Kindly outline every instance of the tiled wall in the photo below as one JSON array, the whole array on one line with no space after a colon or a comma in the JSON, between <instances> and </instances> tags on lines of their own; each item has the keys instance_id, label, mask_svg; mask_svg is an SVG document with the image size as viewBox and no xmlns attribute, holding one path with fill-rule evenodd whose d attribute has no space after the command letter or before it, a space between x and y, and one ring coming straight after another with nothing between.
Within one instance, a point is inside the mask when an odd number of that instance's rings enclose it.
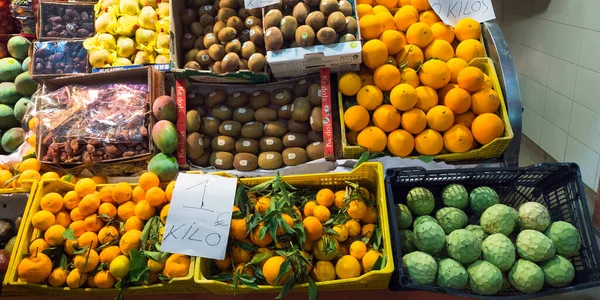
<instances>
[{"instance_id":1,"label":"tiled wall","mask_svg":"<svg viewBox=\"0 0 600 300\"><path fill-rule=\"evenodd\" d=\"M498 21L510 46L518 74L524 108L523 117L523 133L558 161L572 161L580 164L584 183L596 191L600 174L600 4L600 0L500 0L497 15Z\"/></svg>"}]
</instances>

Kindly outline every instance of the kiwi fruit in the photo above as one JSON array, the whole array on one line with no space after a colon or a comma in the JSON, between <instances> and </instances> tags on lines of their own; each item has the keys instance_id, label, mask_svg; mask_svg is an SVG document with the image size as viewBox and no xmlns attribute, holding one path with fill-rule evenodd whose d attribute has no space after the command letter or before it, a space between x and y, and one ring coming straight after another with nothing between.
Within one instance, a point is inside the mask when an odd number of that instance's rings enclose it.
<instances>
[{"instance_id":1,"label":"kiwi fruit","mask_svg":"<svg viewBox=\"0 0 600 300\"><path fill-rule=\"evenodd\" d=\"M283 149L283 145L281 139L277 137L264 137L260 140L259 144L261 152L262 151L272 151L281 152Z\"/></svg>"},{"instance_id":2,"label":"kiwi fruit","mask_svg":"<svg viewBox=\"0 0 600 300\"><path fill-rule=\"evenodd\" d=\"M322 123L322 109L319 105L319 107L314 107L311 112L310 117L310 125L313 130L318 132L322 131L323 124Z\"/></svg>"},{"instance_id":3,"label":"kiwi fruit","mask_svg":"<svg viewBox=\"0 0 600 300\"><path fill-rule=\"evenodd\" d=\"M198 52L201 50L197 49L191 49L185 53L184 58L185 62L194 61Z\"/></svg>"},{"instance_id":4,"label":"kiwi fruit","mask_svg":"<svg viewBox=\"0 0 600 300\"><path fill-rule=\"evenodd\" d=\"M201 133L212 136L219 134L220 121L217 119L213 117L203 117L202 120Z\"/></svg>"},{"instance_id":5,"label":"kiwi fruit","mask_svg":"<svg viewBox=\"0 0 600 300\"><path fill-rule=\"evenodd\" d=\"M346 17L345 18L345 25L344 30L340 33L342 34L346 34L348 33L354 35L358 32L358 25L357 21L354 17L348 16Z\"/></svg>"},{"instance_id":6,"label":"kiwi fruit","mask_svg":"<svg viewBox=\"0 0 600 300\"><path fill-rule=\"evenodd\" d=\"M187 8L183 10L180 16L180 17L182 24L186 26L191 24L196 20L198 16L197 14L197 10Z\"/></svg>"},{"instance_id":7,"label":"kiwi fruit","mask_svg":"<svg viewBox=\"0 0 600 300\"><path fill-rule=\"evenodd\" d=\"M288 131L285 123L278 121L274 121L272 122L268 122L264 127L264 134L268 136L271 136L280 137L284 136L287 132Z\"/></svg>"},{"instance_id":8,"label":"kiwi fruit","mask_svg":"<svg viewBox=\"0 0 600 300\"><path fill-rule=\"evenodd\" d=\"M258 168L258 159L255 154L247 153L237 153L234 158L233 165L233 166L236 170L243 171L252 171Z\"/></svg>"},{"instance_id":9,"label":"kiwi fruit","mask_svg":"<svg viewBox=\"0 0 600 300\"><path fill-rule=\"evenodd\" d=\"M338 10L344 14L346 16L352 16L353 14L353 9L351 3L345 0L342 0L338 2Z\"/></svg>"},{"instance_id":10,"label":"kiwi fruit","mask_svg":"<svg viewBox=\"0 0 600 300\"><path fill-rule=\"evenodd\" d=\"M204 26L199 22L193 22L190 26L191 33L198 37L204 35Z\"/></svg>"},{"instance_id":11,"label":"kiwi fruit","mask_svg":"<svg viewBox=\"0 0 600 300\"><path fill-rule=\"evenodd\" d=\"M299 0L282 0L282 4L283 4L285 8L291 8L298 4L299 2Z\"/></svg>"},{"instance_id":12,"label":"kiwi fruit","mask_svg":"<svg viewBox=\"0 0 600 300\"><path fill-rule=\"evenodd\" d=\"M296 19L299 24L304 24L305 21L307 17L310 12L310 8L306 3L302 2L300 2L294 6L292 13L292 16Z\"/></svg>"},{"instance_id":13,"label":"kiwi fruit","mask_svg":"<svg viewBox=\"0 0 600 300\"><path fill-rule=\"evenodd\" d=\"M273 151L265 151L260 154L258 158L258 166L262 169L268 170L272 170L277 169L283 166L283 159L281 153Z\"/></svg>"},{"instance_id":14,"label":"kiwi fruit","mask_svg":"<svg viewBox=\"0 0 600 300\"><path fill-rule=\"evenodd\" d=\"M239 60L240 62L239 56L235 53L231 52L233 53L228 53L223 57L222 64L223 69L227 72L234 72L238 70L239 66Z\"/></svg>"},{"instance_id":15,"label":"kiwi fruit","mask_svg":"<svg viewBox=\"0 0 600 300\"><path fill-rule=\"evenodd\" d=\"M284 164L287 166L294 166L305 163L308 161L308 157L305 149L300 147L292 147L286 149L282 152L282 156Z\"/></svg>"},{"instance_id":16,"label":"kiwi fruit","mask_svg":"<svg viewBox=\"0 0 600 300\"><path fill-rule=\"evenodd\" d=\"M337 12L333 12L327 19L327 26L335 30L335 32L343 32L346 27L346 16L342 13L338 11Z\"/></svg>"},{"instance_id":17,"label":"kiwi fruit","mask_svg":"<svg viewBox=\"0 0 600 300\"><path fill-rule=\"evenodd\" d=\"M205 150L210 150L211 148L211 142L212 140L210 136L203 134L202 137L202 146L203 146ZM208 151L204 151L206 152Z\"/></svg>"},{"instance_id":18,"label":"kiwi fruit","mask_svg":"<svg viewBox=\"0 0 600 300\"><path fill-rule=\"evenodd\" d=\"M264 28L276 27L280 26L281 21L283 17L281 11L274 9L273 10L269 10L265 15L263 19L263 22Z\"/></svg>"},{"instance_id":19,"label":"kiwi fruit","mask_svg":"<svg viewBox=\"0 0 600 300\"><path fill-rule=\"evenodd\" d=\"M238 39L234 39L226 44L225 49L226 52L229 53L240 53L242 44L241 43Z\"/></svg>"},{"instance_id":20,"label":"kiwi fruit","mask_svg":"<svg viewBox=\"0 0 600 300\"><path fill-rule=\"evenodd\" d=\"M259 46L264 44L264 37L263 30L262 28L258 26L253 26L249 31L249 38L254 44Z\"/></svg>"},{"instance_id":21,"label":"kiwi fruit","mask_svg":"<svg viewBox=\"0 0 600 300\"><path fill-rule=\"evenodd\" d=\"M197 158L201 156L204 152L204 148L201 143L202 143L202 139L201 135L197 132L193 132L193 133L188 134L186 138L186 154L188 158Z\"/></svg>"},{"instance_id":22,"label":"kiwi fruit","mask_svg":"<svg viewBox=\"0 0 600 300\"><path fill-rule=\"evenodd\" d=\"M199 21L200 24L206 27L210 25L214 25L215 23L215 19L212 15L208 14L203 14L205 15L200 16Z\"/></svg>"},{"instance_id":23,"label":"kiwi fruit","mask_svg":"<svg viewBox=\"0 0 600 300\"><path fill-rule=\"evenodd\" d=\"M256 109L255 115L255 119L260 122L276 121L278 118L277 114L277 110L268 107L264 107L257 110Z\"/></svg>"},{"instance_id":24,"label":"kiwi fruit","mask_svg":"<svg viewBox=\"0 0 600 300\"><path fill-rule=\"evenodd\" d=\"M227 26L235 29L237 31L235 32L240 32L245 29L245 25L243 21L237 16L231 16L227 21Z\"/></svg>"},{"instance_id":25,"label":"kiwi fruit","mask_svg":"<svg viewBox=\"0 0 600 300\"><path fill-rule=\"evenodd\" d=\"M188 133L197 132L201 129L200 117L197 111L195 110L191 110L186 113L186 132Z\"/></svg>"},{"instance_id":26,"label":"kiwi fruit","mask_svg":"<svg viewBox=\"0 0 600 300\"><path fill-rule=\"evenodd\" d=\"M188 157L189 160L194 166L207 167L209 166L209 159L211 155L211 152L204 152L200 157L196 158L190 158Z\"/></svg>"},{"instance_id":27,"label":"kiwi fruit","mask_svg":"<svg viewBox=\"0 0 600 300\"><path fill-rule=\"evenodd\" d=\"M319 159L324 157L324 143L320 142L313 142L306 147L306 152L310 160L314 160Z\"/></svg>"},{"instance_id":28,"label":"kiwi fruit","mask_svg":"<svg viewBox=\"0 0 600 300\"><path fill-rule=\"evenodd\" d=\"M235 144L235 140L233 137L222 135L213 138L211 142L211 148L215 151L224 151L231 152L234 150Z\"/></svg>"},{"instance_id":29,"label":"kiwi fruit","mask_svg":"<svg viewBox=\"0 0 600 300\"><path fill-rule=\"evenodd\" d=\"M319 142L323 142L323 137L322 132L310 131L307 135L308 138L310 143Z\"/></svg>"},{"instance_id":30,"label":"kiwi fruit","mask_svg":"<svg viewBox=\"0 0 600 300\"><path fill-rule=\"evenodd\" d=\"M239 136L241 133L241 126L242 126L239 122L235 121L225 121L220 124L219 129L220 134L223 135L234 137Z\"/></svg>"},{"instance_id":31,"label":"kiwi fruit","mask_svg":"<svg viewBox=\"0 0 600 300\"><path fill-rule=\"evenodd\" d=\"M271 105L276 106L281 106L292 103L291 94L291 89L287 88L280 88L273 90L270 94L270 99Z\"/></svg>"},{"instance_id":32,"label":"kiwi fruit","mask_svg":"<svg viewBox=\"0 0 600 300\"><path fill-rule=\"evenodd\" d=\"M204 98L201 94L197 94L190 91L187 95L187 101L186 105L189 107L193 107L198 106L196 110L197 110L200 116L203 117L205 114L201 111L197 109L201 107L200 106L204 105Z\"/></svg>"},{"instance_id":33,"label":"kiwi fruit","mask_svg":"<svg viewBox=\"0 0 600 300\"><path fill-rule=\"evenodd\" d=\"M214 25L213 27L213 31L212 31L214 35L218 36L219 32L228 26L227 25L225 22L221 21L217 21Z\"/></svg>"},{"instance_id":34,"label":"kiwi fruit","mask_svg":"<svg viewBox=\"0 0 600 300\"><path fill-rule=\"evenodd\" d=\"M239 10L238 8L238 15L237 15L240 19L244 20L251 16L248 11L248 10L244 8L240 8Z\"/></svg>"},{"instance_id":35,"label":"kiwi fruit","mask_svg":"<svg viewBox=\"0 0 600 300\"><path fill-rule=\"evenodd\" d=\"M311 129L310 125L308 121L302 122L304 121L289 120L287 123L287 128L289 132L296 133L300 133L304 134L308 133Z\"/></svg>"},{"instance_id":36,"label":"kiwi fruit","mask_svg":"<svg viewBox=\"0 0 600 300\"><path fill-rule=\"evenodd\" d=\"M204 5L200 7L199 7L198 11L200 16L206 14L208 14L212 16L215 16L217 11L215 6L211 5Z\"/></svg>"},{"instance_id":37,"label":"kiwi fruit","mask_svg":"<svg viewBox=\"0 0 600 300\"><path fill-rule=\"evenodd\" d=\"M289 120L291 117L291 105L286 105L288 104L281 106L278 111L278 115L279 119L285 120Z\"/></svg>"},{"instance_id":38,"label":"kiwi fruit","mask_svg":"<svg viewBox=\"0 0 600 300\"><path fill-rule=\"evenodd\" d=\"M318 8L320 3L320 0L305 0L304 3L306 3L309 7L314 8Z\"/></svg>"},{"instance_id":39,"label":"kiwi fruit","mask_svg":"<svg viewBox=\"0 0 600 300\"><path fill-rule=\"evenodd\" d=\"M244 24L247 29L250 29L255 26L262 26L262 22L261 19L258 18L253 16L250 16L246 18Z\"/></svg>"},{"instance_id":40,"label":"kiwi fruit","mask_svg":"<svg viewBox=\"0 0 600 300\"><path fill-rule=\"evenodd\" d=\"M254 8L252 9L248 9L248 13L252 16L259 18L262 18L262 8Z\"/></svg>"},{"instance_id":41,"label":"kiwi fruit","mask_svg":"<svg viewBox=\"0 0 600 300\"><path fill-rule=\"evenodd\" d=\"M214 107L212 110L212 116L217 119L223 122L224 121L230 120L232 119L233 111L232 109L226 106L222 105L219 107Z\"/></svg>"},{"instance_id":42,"label":"kiwi fruit","mask_svg":"<svg viewBox=\"0 0 600 300\"><path fill-rule=\"evenodd\" d=\"M325 16L319 11L314 11L309 14L306 19L305 24L309 26L314 30L312 31L317 31L323 27L324 27L326 23ZM296 41L300 46L300 44L296 39Z\"/></svg>"},{"instance_id":43,"label":"kiwi fruit","mask_svg":"<svg viewBox=\"0 0 600 300\"><path fill-rule=\"evenodd\" d=\"M217 16L219 21L227 22L230 17L237 16L236 10L229 8L220 8Z\"/></svg>"},{"instance_id":44,"label":"kiwi fruit","mask_svg":"<svg viewBox=\"0 0 600 300\"><path fill-rule=\"evenodd\" d=\"M337 37L337 34L335 30L329 27L322 27L317 33L317 39L320 43L324 45L328 45L332 44L336 41Z\"/></svg>"},{"instance_id":45,"label":"kiwi fruit","mask_svg":"<svg viewBox=\"0 0 600 300\"><path fill-rule=\"evenodd\" d=\"M184 69L191 69L200 70L201 68L201 66L195 61L189 61L184 65Z\"/></svg>"},{"instance_id":46,"label":"kiwi fruit","mask_svg":"<svg viewBox=\"0 0 600 300\"><path fill-rule=\"evenodd\" d=\"M237 34L237 30L231 27L225 27L219 31L217 36L219 40L220 41L226 43L236 38Z\"/></svg>"},{"instance_id":47,"label":"kiwi fruit","mask_svg":"<svg viewBox=\"0 0 600 300\"><path fill-rule=\"evenodd\" d=\"M270 104L269 97L269 93L265 91L261 90L257 90L252 93L249 98L250 105L252 109L257 110L260 108L264 107L268 107Z\"/></svg>"},{"instance_id":48,"label":"kiwi fruit","mask_svg":"<svg viewBox=\"0 0 600 300\"><path fill-rule=\"evenodd\" d=\"M249 122L253 121L255 120L254 115L255 115L255 111L251 108L247 107L238 107L238 108L234 110L233 116L233 120L237 121L243 124Z\"/></svg>"},{"instance_id":49,"label":"kiwi fruit","mask_svg":"<svg viewBox=\"0 0 600 300\"><path fill-rule=\"evenodd\" d=\"M356 36L353 34L347 33L340 36L338 41L341 43L348 42L356 41Z\"/></svg>"},{"instance_id":50,"label":"kiwi fruit","mask_svg":"<svg viewBox=\"0 0 600 300\"><path fill-rule=\"evenodd\" d=\"M198 50L202 50L205 49L203 39L204 41L204 36L200 36L195 40L194 44L194 48Z\"/></svg>"},{"instance_id":51,"label":"kiwi fruit","mask_svg":"<svg viewBox=\"0 0 600 300\"><path fill-rule=\"evenodd\" d=\"M235 92L233 93L228 95L226 100L228 105L233 108L237 108L248 104L249 98L248 94L245 92Z\"/></svg>"},{"instance_id":52,"label":"kiwi fruit","mask_svg":"<svg viewBox=\"0 0 600 300\"><path fill-rule=\"evenodd\" d=\"M184 50L184 51L188 51L194 47L194 45L196 38L197 37L190 33L188 33L184 35L182 40L181 41L181 45Z\"/></svg>"},{"instance_id":53,"label":"kiwi fruit","mask_svg":"<svg viewBox=\"0 0 600 300\"><path fill-rule=\"evenodd\" d=\"M307 98L303 97L299 97L294 100L291 111L291 117L293 120L300 121L308 121L308 120L310 116L311 105Z\"/></svg>"},{"instance_id":54,"label":"kiwi fruit","mask_svg":"<svg viewBox=\"0 0 600 300\"><path fill-rule=\"evenodd\" d=\"M326 16L327 16L334 12L338 11L338 1L336 0L321 0L319 4L319 10Z\"/></svg>"},{"instance_id":55,"label":"kiwi fruit","mask_svg":"<svg viewBox=\"0 0 600 300\"><path fill-rule=\"evenodd\" d=\"M227 94L221 89L216 89L208 94L205 98L205 105L209 108L215 107L215 106L223 104L226 100Z\"/></svg>"},{"instance_id":56,"label":"kiwi fruit","mask_svg":"<svg viewBox=\"0 0 600 300\"><path fill-rule=\"evenodd\" d=\"M264 129L263 124L264 123L258 122L248 122L242 126L241 133L242 136L246 138L257 139L263 136Z\"/></svg>"},{"instance_id":57,"label":"kiwi fruit","mask_svg":"<svg viewBox=\"0 0 600 300\"><path fill-rule=\"evenodd\" d=\"M259 143L256 139L241 138L236 141L235 148L237 153L249 153L258 154L259 150Z\"/></svg>"},{"instance_id":58,"label":"kiwi fruit","mask_svg":"<svg viewBox=\"0 0 600 300\"><path fill-rule=\"evenodd\" d=\"M280 2L273 4L269 5L264 8L264 11L277 10L282 11L282 9L283 7L281 2Z\"/></svg>"},{"instance_id":59,"label":"kiwi fruit","mask_svg":"<svg viewBox=\"0 0 600 300\"><path fill-rule=\"evenodd\" d=\"M233 168L233 163L234 155L228 152L220 151L218 152L213 152L210 157L209 160L210 165L218 169L225 170L229 170Z\"/></svg>"},{"instance_id":60,"label":"kiwi fruit","mask_svg":"<svg viewBox=\"0 0 600 300\"><path fill-rule=\"evenodd\" d=\"M257 73L262 72L264 69L266 63L266 59L263 54L259 53L253 53L248 60L248 67L252 72Z\"/></svg>"},{"instance_id":61,"label":"kiwi fruit","mask_svg":"<svg viewBox=\"0 0 600 300\"><path fill-rule=\"evenodd\" d=\"M246 59L249 59L252 54L256 53L256 48L255 44L251 41L247 41L245 42L244 42L241 48L241 56Z\"/></svg>"},{"instance_id":62,"label":"kiwi fruit","mask_svg":"<svg viewBox=\"0 0 600 300\"><path fill-rule=\"evenodd\" d=\"M226 54L225 48L223 45L217 44L212 44L208 49L208 53L211 58L215 61L219 61L222 60L227 53Z\"/></svg>"},{"instance_id":63,"label":"kiwi fruit","mask_svg":"<svg viewBox=\"0 0 600 300\"><path fill-rule=\"evenodd\" d=\"M295 98L296 97L306 97L307 95L307 91L310 84L306 79L302 79L297 82L296 82L292 88L292 92Z\"/></svg>"},{"instance_id":64,"label":"kiwi fruit","mask_svg":"<svg viewBox=\"0 0 600 300\"><path fill-rule=\"evenodd\" d=\"M287 133L287 134L283 136L282 141L285 148L296 147L301 147L303 148L307 146L308 142L308 138L305 134L299 133Z\"/></svg>"},{"instance_id":65,"label":"kiwi fruit","mask_svg":"<svg viewBox=\"0 0 600 300\"><path fill-rule=\"evenodd\" d=\"M198 52L195 59L200 65L206 66L212 63L213 61L214 60L210 57L209 52L208 50L202 50Z\"/></svg>"},{"instance_id":66,"label":"kiwi fruit","mask_svg":"<svg viewBox=\"0 0 600 300\"><path fill-rule=\"evenodd\" d=\"M280 23L280 29L285 40L294 40L295 36L296 29L298 28L298 24L296 19L294 17L290 16L286 16L284 17L283 17Z\"/></svg>"},{"instance_id":67,"label":"kiwi fruit","mask_svg":"<svg viewBox=\"0 0 600 300\"><path fill-rule=\"evenodd\" d=\"M226 73L222 67L222 65L221 61L216 61L210 66L209 66L211 71L216 74L224 74Z\"/></svg>"},{"instance_id":68,"label":"kiwi fruit","mask_svg":"<svg viewBox=\"0 0 600 300\"><path fill-rule=\"evenodd\" d=\"M212 45L217 44L219 44L219 41L216 35L212 33L209 33L204 36L204 47L207 49L209 49Z\"/></svg>"},{"instance_id":69,"label":"kiwi fruit","mask_svg":"<svg viewBox=\"0 0 600 300\"><path fill-rule=\"evenodd\" d=\"M194 109L197 111L199 116L202 117L206 115L206 112L204 108L205 107L199 106Z\"/></svg>"},{"instance_id":70,"label":"kiwi fruit","mask_svg":"<svg viewBox=\"0 0 600 300\"><path fill-rule=\"evenodd\" d=\"M321 93L321 88L320 84L316 83L314 83L309 86L308 91L308 99L311 105L314 106L319 106L322 104Z\"/></svg>"},{"instance_id":71,"label":"kiwi fruit","mask_svg":"<svg viewBox=\"0 0 600 300\"><path fill-rule=\"evenodd\" d=\"M240 59L239 64L239 70L249 70L248 65L248 61L244 59Z\"/></svg>"},{"instance_id":72,"label":"kiwi fruit","mask_svg":"<svg viewBox=\"0 0 600 300\"><path fill-rule=\"evenodd\" d=\"M213 32L214 28L214 25L208 25L210 26L205 26L204 33L204 35L211 33L215 33Z\"/></svg>"},{"instance_id":73,"label":"kiwi fruit","mask_svg":"<svg viewBox=\"0 0 600 300\"><path fill-rule=\"evenodd\" d=\"M237 9L238 5L238 2L235 0L220 0L219 7L222 8L226 7L227 8Z\"/></svg>"},{"instance_id":74,"label":"kiwi fruit","mask_svg":"<svg viewBox=\"0 0 600 300\"><path fill-rule=\"evenodd\" d=\"M303 25L297 28L295 35L295 41L298 46L302 47L306 47L311 46L314 44L315 36L314 30L309 26L307 25Z\"/></svg>"},{"instance_id":75,"label":"kiwi fruit","mask_svg":"<svg viewBox=\"0 0 600 300\"><path fill-rule=\"evenodd\" d=\"M265 42L264 40L266 50L278 50L282 48L284 40L282 33L278 27L270 27L265 31L264 38Z\"/></svg>"}]
</instances>

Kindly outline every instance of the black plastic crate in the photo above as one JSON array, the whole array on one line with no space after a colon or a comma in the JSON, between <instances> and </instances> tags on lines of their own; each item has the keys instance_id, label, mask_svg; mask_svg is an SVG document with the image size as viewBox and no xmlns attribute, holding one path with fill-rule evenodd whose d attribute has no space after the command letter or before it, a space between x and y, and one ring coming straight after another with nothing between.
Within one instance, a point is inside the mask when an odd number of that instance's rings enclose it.
<instances>
[{"instance_id":1,"label":"black plastic crate","mask_svg":"<svg viewBox=\"0 0 600 300\"><path fill-rule=\"evenodd\" d=\"M570 163L557 163L555 164L543 164L521 168L514 167L504 168L478 168L428 171L420 167L387 169L386 174L386 188L391 237L396 269L393 274L389 286L392 291L421 290L460 296L492 299L507 297L511 299L539 297L576 291L600 285L600 253L591 221L578 165ZM402 268L402 251L398 237L398 221L395 214L395 204L400 203L406 204L406 196L409 190L415 187L424 187L430 189L436 199L436 210L443 207L441 196L442 188L451 183L463 184L469 192L479 186L489 186L499 194L501 203L518 209L522 203L533 201L543 204L549 209L552 221L565 221L575 225L581 236L581 246L579 255L569 258L575 268L575 277L571 285L561 288L551 288L546 286L537 294L524 294L511 287L492 296L484 296L467 289L458 290L441 288L433 285L424 285L413 283ZM470 223L478 224L479 219L467 210L466 214L470 216Z\"/></svg>"}]
</instances>

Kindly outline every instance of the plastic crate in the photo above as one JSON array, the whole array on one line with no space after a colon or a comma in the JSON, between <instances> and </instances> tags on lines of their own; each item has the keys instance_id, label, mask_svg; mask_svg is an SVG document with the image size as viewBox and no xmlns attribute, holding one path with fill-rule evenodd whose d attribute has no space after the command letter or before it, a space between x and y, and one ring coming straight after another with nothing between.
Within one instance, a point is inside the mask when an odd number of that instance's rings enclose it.
<instances>
[{"instance_id":1,"label":"plastic crate","mask_svg":"<svg viewBox=\"0 0 600 300\"><path fill-rule=\"evenodd\" d=\"M441 154L434 156L434 160L445 161L481 160L500 157L508 146L514 135L512 129L501 87L493 63L490 58L484 57L473 59L469 65L480 68L485 74L489 76L493 84L493 88L498 94L500 101L500 106L498 111L498 115L502 120L505 126L503 136L495 139L491 142L476 149L461 153L455 153ZM357 158L366 151L366 148L356 145L349 145L346 136L346 130L344 118L344 97L338 90L338 102L340 118L341 136L341 145L343 158ZM415 155L408 158L417 158Z\"/></svg>"},{"instance_id":2,"label":"plastic crate","mask_svg":"<svg viewBox=\"0 0 600 300\"><path fill-rule=\"evenodd\" d=\"M390 290L422 290L468 297L485 298L508 298L512 299L537 297L570 292L600 285L600 255L594 231L591 223L580 172L578 165L566 163L544 164L521 168L480 168L428 171L422 168L402 168L388 169L386 173L386 187L388 199L391 236L394 247L394 259L397 267L390 282ZM581 236L581 248L578 256L569 258L575 268L575 278L569 286L560 288L551 288L546 286L537 294L523 294L512 287L493 296L484 296L467 289L457 290L445 289L432 285L422 285L412 282L401 266L403 254L398 237L398 221L393 209L397 203L404 203L409 190L414 187L424 187L431 190L436 199L436 209L442 207L441 194L443 188L450 183L458 183L464 185L469 191L478 186L488 186L494 189L500 197L502 204L517 208L523 203L533 201L545 205L549 210L552 221L565 221L575 225ZM478 224L478 217L470 217L469 223Z\"/></svg>"},{"instance_id":3,"label":"plastic crate","mask_svg":"<svg viewBox=\"0 0 600 300\"><path fill-rule=\"evenodd\" d=\"M356 278L344 279L316 283L319 291L348 290L387 289L394 267L394 262L392 258L392 244L390 238L390 231L385 194L383 167L380 163L364 163L351 172L343 173L328 173L304 175L297 175L283 176L282 179L292 185L298 187L314 187L318 188L327 187L344 187L346 181L356 182L374 192L377 200L377 211L379 218L379 226L382 230L383 242L383 254L386 258L386 264L382 269L364 274ZM211 260L199 258L196 262L196 272L194 277L195 281L210 291L217 294L233 294L234 290L232 284L210 279L211 277L210 270ZM260 290L255 290L245 286L238 285L235 291L236 294L277 292L281 291L281 286L259 285ZM244 178L240 181L249 186L254 186L269 180L274 177L259 177L257 178ZM292 291L308 291L308 284L296 284Z\"/></svg>"},{"instance_id":4,"label":"plastic crate","mask_svg":"<svg viewBox=\"0 0 600 300\"><path fill-rule=\"evenodd\" d=\"M67 287L54 287L44 284L28 283L20 280L17 274L17 268L23 257L28 251L29 243L38 237L43 236L41 231L34 228L31 224L31 218L39 209L39 205L44 195L51 192L65 193L74 189L74 185L65 181L53 179L41 181L38 185L35 195L31 197L26 208L29 213L27 219L22 220L22 225L19 231L16 247L11 257L11 263L5 277L5 284L8 283L5 287L3 295L18 295L22 296L45 295L59 296L78 295L118 295L119 290L115 288L106 289L90 288L83 288L71 289ZM188 274L184 277L175 278L171 279L169 283L160 283L156 284L130 287L125 291L125 294L165 294L198 292L207 291L200 286L194 283L193 278L194 270L196 262L196 258L192 256ZM105 186L114 184L101 184L96 186L98 190ZM132 188L138 184L130 184Z\"/></svg>"}]
</instances>

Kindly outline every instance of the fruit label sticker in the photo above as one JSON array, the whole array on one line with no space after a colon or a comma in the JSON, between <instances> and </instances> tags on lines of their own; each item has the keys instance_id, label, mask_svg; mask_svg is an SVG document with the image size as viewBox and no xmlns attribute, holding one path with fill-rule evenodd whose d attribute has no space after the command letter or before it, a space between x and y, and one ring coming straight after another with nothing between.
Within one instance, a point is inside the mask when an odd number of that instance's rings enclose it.
<instances>
[{"instance_id":1,"label":"fruit label sticker","mask_svg":"<svg viewBox=\"0 0 600 300\"><path fill-rule=\"evenodd\" d=\"M243 141L242 144L244 147L248 147L251 146L251 142L249 141Z\"/></svg>"},{"instance_id":2,"label":"fruit label sticker","mask_svg":"<svg viewBox=\"0 0 600 300\"><path fill-rule=\"evenodd\" d=\"M253 24L254 23L252 19L248 18L246 23L248 24L246 25L252 26Z\"/></svg>"},{"instance_id":3,"label":"fruit label sticker","mask_svg":"<svg viewBox=\"0 0 600 300\"><path fill-rule=\"evenodd\" d=\"M246 113L246 109L244 108L240 108L239 107L238 112L242 114L245 113Z\"/></svg>"},{"instance_id":4,"label":"fruit label sticker","mask_svg":"<svg viewBox=\"0 0 600 300\"><path fill-rule=\"evenodd\" d=\"M273 145L274 144L274 140L272 139L268 139L264 142L268 145Z\"/></svg>"},{"instance_id":5,"label":"fruit label sticker","mask_svg":"<svg viewBox=\"0 0 600 300\"><path fill-rule=\"evenodd\" d=\"M291 159L292 160L296 158L296 154L294 153L289 153L288 155L288 159Z\"/></svg>"},{"instance_id":6,"label":"fruit label sticker","mask_svg":"<svg viewBox=\"0 0 600 300\"><path fill-rule=\"evenodd\" d=\"M229 108L225 106L221 106L220 109L222 111L227 111L228 109Z\"/></svg>"},{"instance_id":7,"label":"fruit label sticker","mask_svg":"<svg viewBox=\"0 0 600 300\"><path fill-rule=\"evenodd\" d=\"M216 159L215 162L215 164L221 166L222 164L222 159Z\"/></svg>"},{"instance_id":8,"label":"fruit label sticker","mask_svg":"<svg viewBox=\"0 0 600 300\"><path fill-rule=\"evenodd\" d=\"M203 141L203 140L201 137L198 141L199 146L203 147L204 146Z\"/></svg>"},{"instance_id":9,"label":"fruit label sticker","mask_svg":"<svg viewBox=\"0 0 600 300\"><path fill-rule=\"evenodd\" d=\"M214 97L216 94L215 90L214 92L213 90L211 93L210 92L208 96L210 97Z\"/></svg>"},{"instance_id":10,"label":"fruit label sticker","mask_svg":"<svg viewBox=\"0 0 600 300\"><path fill-rule=\"evenodd\" d=\"M290 141L294 141L296 139L295 135L288 135L288 140Z\"/></svg>"},{"instance_id":11,"label":"fruit label sticker","mask_svg":"<svg viewBox=\"0 0 600 300\"><path fill-rule=\"evenodd\" d=\"M283 93L279 93L276 95L276 99L280 100L283 99L284 95Z\"/></svg>"},{"instance_id":12,"label":"fruit label sticker","mask_svg":"<svg viewBox=\"0 0 600 300\"><path fill-rule=\"evenodd\" d=\"M260 91L256 91L251 95L256 96L257 96L261 94L261 92Z\"/></svg>"},{"instance_id":13,"label":"fruit label sticker","mask_svg":"<svg viewBox=\"0 0 600 300\"><path fill-rule=\"evenodd\" d=\"M274 155L269 153L269 154L266 155L266 159L269 160L274 159Z\"/></svg>"},{"instance_id":14,"label":"fruit label sticker","mask_svg":"<svg viewBox=\"0 0 600 300\"><path fill-rule=\"evenodd\" d=\"M226 142L223 140L219 139L217 142L218 145L220 146L224 146ZM218 163L216 163L220 165L222 164ZM220 159L219 160L220 162Z\"/></svg>"},{"instance_id":15,"label":"fruit label sticker","mask_svg":"<svg viewBox=\"0 0 600 300\"><path fill-rule=\"evenodd\" d=\"M161 250L170 253L176 253L213 259L225 259L226 250L232 214L232 207L236 193L237 179L205 174L189 174L181 173L177 179L173 193L169 214L165 227Z\"/></svg>"},{"instance_id":16,"label":"fruit label sticker","mask_svg":"<svg viewBox=\"0 0 600 300\"><path fill-rule=\"evenodd\" d=\"M228 124L224 126L224 130L229 131L233 130L232 129L232 125Z\"/></svg>"},{"instance_id":17,"label":"fruit label sticker","mask_svg":"<svg viewBox=\"0 0 600 300\"><path fill-rule=\"evenodd\" d=\"M240 166L244 166L244 167L248 165L248 164L247 160L242 160L239 162Z\"/></svg>"},{"instance_id":18,"label":"fruit label sticker","mask_svg":"<svg viewBox=\"0 0 600 300\"><path fill-rule=\"evenodd\" d=\"M233 92L233 97L237 97L236 98L240 96L242 94L239 92L235 92L234 94Z\"/></svg>"},{"instance_id":19,"label":"fruit label sticker","mask_svg":"<svg viewBox=\"0 0 600 300\"><path fill-rule=\"evenodd\" d=\"M492 0L428 0L432 8L444 23L454 27L461 19L468 18L474 19L479 23L496 19L492 3Z\"/></svg>"},{"instance_id":20,"label":"fruit label sticker","mask_svg":"<svg viewBox=\"0 0 600 300\"><path fill-rule=\"evenodd\" d=\"M288 107L288 105L285 105L281 107L282 112L283 111L286 111Z\"/></svg>"}]
</instances>

